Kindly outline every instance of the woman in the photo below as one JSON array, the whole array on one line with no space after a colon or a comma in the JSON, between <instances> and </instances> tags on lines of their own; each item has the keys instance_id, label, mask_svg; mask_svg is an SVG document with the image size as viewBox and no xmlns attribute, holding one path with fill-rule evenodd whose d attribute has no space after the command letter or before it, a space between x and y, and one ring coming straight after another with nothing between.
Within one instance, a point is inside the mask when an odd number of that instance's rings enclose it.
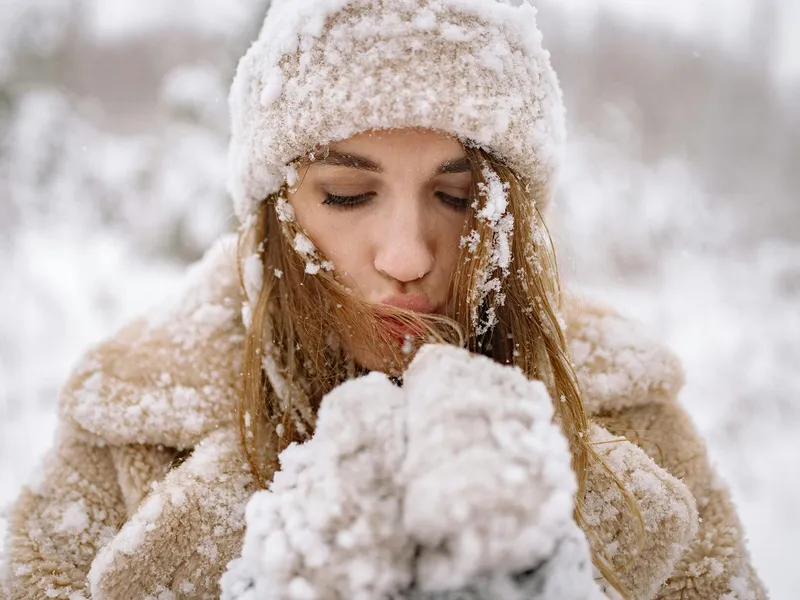
<instances>
[{"instance_id":1,"label":"woman","mask_svg":"<svg viewBox=\"0 0 800 600\"><path fill-rule=\"evenodd\" d=\"M4 584L8 598L216 598L225 565L242 551L245 505L255 491L268 485L279 466L276 456L292 442L313 443L317 413L325 395L369 371L384 371L399 387L420 345L432 340L487 356L502 373L521 372L545 386L577 480L574 512L609 597L758 599L767 597L749 562L733 505L710 469L703 444L676 399L683 375L674 357L610 311L566 298L560 290L554 256L542 217L550 201L564 133L561 91L534 23L535 9L486 0L274 1L259 38L241 62L232 90L231 191L241 225L237 243L226 237L190 272L184 292L162 309L136 321L86 355L61 393L61 428L41 479L24 490L11 513Z\"/></svg>"}]
</instances>

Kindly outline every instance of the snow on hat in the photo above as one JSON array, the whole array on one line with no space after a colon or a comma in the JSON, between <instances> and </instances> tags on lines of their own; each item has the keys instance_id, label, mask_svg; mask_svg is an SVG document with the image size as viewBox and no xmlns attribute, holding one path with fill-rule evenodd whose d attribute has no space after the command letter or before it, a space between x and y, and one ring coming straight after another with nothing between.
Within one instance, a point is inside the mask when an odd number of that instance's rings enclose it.
<instances>
[{"instance_id":1,"label":"snow on hat","mask_svg":"<svg viewBox=\"0 0 800 600\"><path fill-rule=\"evenodd\" d=\"M232 134L229 153L229 188L238 218L243 221L266 196L279 190L294 172L287 164L318 146L339 141L368 130L421 127L452 134L465 143L484 147L537 186L544 197L537 198L540 208L547 203L551 180L557 167L564 138L564 107L559 84L536 24L536 9L527 3L515 7L504 0L273 0L259 37L240 62L231 90Z\"/></svg>"}]
</instances>

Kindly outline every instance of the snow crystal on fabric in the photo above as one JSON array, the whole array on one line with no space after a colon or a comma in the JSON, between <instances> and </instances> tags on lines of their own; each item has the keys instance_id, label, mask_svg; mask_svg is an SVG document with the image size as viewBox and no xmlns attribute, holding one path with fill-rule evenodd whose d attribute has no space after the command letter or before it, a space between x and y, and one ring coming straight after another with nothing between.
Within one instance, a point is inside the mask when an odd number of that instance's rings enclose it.
<instances>
[{"instance_id":1,"label":"snow crystal on fabric","mask_svg":"<svg viewBox=\"0 0 800 600\"><path fill-rule=\"evenodd\" d=\"M674 397L683 385L684 377L680 361L669 349L660 344L639 325L617 315L602 311L595 307L590 307L568 324L569 346L588 412L595 413L602 407L606 410L619 410L638 405L659 395L665 398Z\"/></svg>"},{"instance_id":2,"label":"snow crystal on fabric","mask_svg":"<svg viewBox=\"0 0 800 600\"><path fill-rule=\"evenodd\" d=\"M114 444L146 443L190 447L219 425L233 421L232 405L236 398L244 332L240 318L241 294L236 265L236 245L234 236L225 236L213 247L200 262L189 269L180 292L142 318L130 324L113 338L90 351L88 360L81 361L62 395L61 408L85 429ZM244 273L250 280L258 274Z\"/></svg>"},{"instance_id":3,"label":"snow crystal on fabric","mask_svg":"<svg viewBox=\"0 0 800 600\"><path fill-rule=\"evenodd\" d=\"M731 592L724 595L719 600L757 600L756 592L751 587L747 573L743 573L739 575L731 578L728 584Z\"/></svg>"},{"instance_id":4,"label":"snow crystal on fabric","mask_svg":"<svg viewBox=\"0 0 800 600\"><path fill-rule=\"evenodd\" d=\"M560 88L536 24L536 9L524 2L519 7L492 0L382 0L298 0L272 3L258 40L241 61L230 94L232 136L229 154L229 187L239 219L245 219L259 202L285 184L296 182L296 172L285 166L318 145L338 141L370 129L423 127L450 133L465 141L492 150L525 177L548 184L559 162L564 136L564 107Z\"/></svg>"},{"instance_id":5,"label":"snow crystal on fabric","mask_svg":"<svg viewBox=\"0 0 800 600\"><path fill-rule=\"evenodd\" d=\"M566 440L552 420L553 408L543 384L528 381L521 372L449 346L428 346L420 350L406 374L402 389L393 384L378 372L341 385L323 399L314 436L303 445L293 445L281 454L281 467L269 491L257 493L247 506L247 527L242 556L231 563L221 582L223 600L373 598L441 599L456 598L585 600L596 597L587 544L572 517L575 481Z\"/></svg>"},{"instance_id":6,"label":"snow crystal on fabric","mask_svg":"<svg viewBox=\"0 0 800 600\"><path fill-rule=\"evenodd\" d=\"M587 524L598 533L600 546L596 550L609 561L628 586L635 585L635 589L628 589L634 597L653 598L697 534L698 524L696 502L686 486L651 461L642 449L620 437L616 437L597 425L593 425L590 431L590 439L605 465L593 464L589 478L595 483L585 494L585 513ZM618 488L607 474L606 469L615 475L632 497L642 518L643 538L639 538L638 520ZM643 568L647 569L649 579L641 578L640 573ZM638 562L647 556L646 567ZM626 549L625 553L619 552L620 547ZM642 546L635 552L641 540Z\"/></svg>"},{"instance_id":7,"label":"snow crystal on fabric","mask_svg":"<svg viewBox=\"0 0 800 600\"><path fill-rule=\"evenodd\" d=\"M240 449L236 430L229 428L215 431L202 440L187 459L168 473L164 479L154 483L149 495L113 540L100 551L93 562L89 576L93 598L116 598L130 596L130 579L138 574L144 575L136 588L142 592L138 597L146 597L147 593L156 598L180 597L177 592L193 586L205 592L196 594L199 599L211 597L207 590L215 589L223 566L230 560L243 533L245 505L252 493L252 479ZM162 561L166 547L170 547L166 556L181 556L181 561Z\"/></svg>"},{"instance_id":8,"label":"snow crystal on fabric","mask_svg":"<svg viewBox=\"0 0 800 600\"><path fill-rule=\"evenodd\" d=\"M106 546L98 553L93 562L88 577L90 584L93 588L99 587L100 577L109 569L116 559L118 554L132 555L137 552L144 541L147 533L155 529L155 522L161 514L163 507L163 502L161 496L153 495L143 504L132 518L126 523L110 545Z\"/></svg>"},{"instance_id":9,"label":"snow crystal on fabric","mask_svg":"<svg viewBox=\"0 0 800 600\"><path fill-rule=\"evenodd\" d=\"M85 501L82 499L68 505L64 510L60 523L56 526L55 530L61 533L65 533L79 534L85 531L90 525L90 519L86 509Z\"/></svg>"}]
</instances>

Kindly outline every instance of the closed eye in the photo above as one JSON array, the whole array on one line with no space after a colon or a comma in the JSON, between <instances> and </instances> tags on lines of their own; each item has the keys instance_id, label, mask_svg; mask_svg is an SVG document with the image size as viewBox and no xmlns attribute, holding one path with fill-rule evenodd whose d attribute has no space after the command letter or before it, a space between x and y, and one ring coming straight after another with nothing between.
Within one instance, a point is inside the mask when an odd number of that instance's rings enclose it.
<instances>
[{"instance_id":1,"label":"closed eye","mask_svg":"<svg viewBox=\"0 0 800 600\"><path fill-rule=\"evenodd\" d=\"M326 193L325 198L321 204L347 209L352 209L364 204L368 203L375 194L369 193L351 196L338 195ZM434 194L446 205L453 210L462 211L466 210L469 205L469 199L453 196L444 192L439 191Z\"/></svg>"},{"instance_id":2,"label":"closed eye","mask_svg":"<svg viewBox=\"0 0 800 600\"><path fill-rule=\"evenodd\" d=\"M352 196L344 196L327 193L322 203L322 204L351 209L368 202L374 194L373 193L369 193Z\"/></svg>"},{"instance_id":3,"label":"closed eye","mask_svg":"<svg viewBox=\"0 0 800 600\"><path fill-rule=\"evenodd\" d=\"M435 193L442 201L446 205L450 208L458 211L462 211L466 210L469 205L469 198L462 198L453 196L440 191Z\"/></svg>"}]
</instances>

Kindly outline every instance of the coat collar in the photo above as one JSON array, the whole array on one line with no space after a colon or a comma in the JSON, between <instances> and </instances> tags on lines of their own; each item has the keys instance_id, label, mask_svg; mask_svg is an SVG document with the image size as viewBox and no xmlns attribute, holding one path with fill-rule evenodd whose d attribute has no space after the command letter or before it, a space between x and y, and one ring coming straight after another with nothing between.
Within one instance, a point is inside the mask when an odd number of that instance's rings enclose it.
<instances>
[{"instance_id":1,"label":"coat collar","mask_svg":"<svg viewBox=\"0 0 800 600\"><path fill-rule=\"evenodd\" d=\"M245 330L241 317L243 299L236 263L236 238L232 235L220 239L199 263L190 268L181 292L151 313L128 325L84 356L60 394L60 409L62 416L73 421L104 443L115 445L148 444L190 449L214 429L234 425ZM572 298L566 310L569 343L588 413L594 416L640 405L657 396L674 396L683 383L681 367L674 355L635 325L607 309Z\"/></svg>"}]
</instances>

